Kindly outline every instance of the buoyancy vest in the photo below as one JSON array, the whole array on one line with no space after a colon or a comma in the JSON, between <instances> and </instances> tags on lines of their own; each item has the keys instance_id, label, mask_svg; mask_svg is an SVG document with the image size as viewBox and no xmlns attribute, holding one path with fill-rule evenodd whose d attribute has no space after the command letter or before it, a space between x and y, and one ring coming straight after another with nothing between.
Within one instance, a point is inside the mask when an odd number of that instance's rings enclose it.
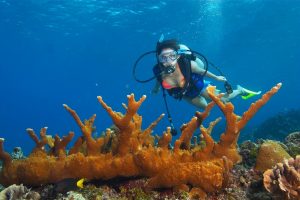
<instances>
[{"instance_id":1,"label":"buoyancy vest","mask_svg":"<svg viewBox=\"0 0 300 200\"><path fill-rule=\"evenodd\" d=\"M179 67L184 77L185 81L185 83L183 87L177 87L169 89L166 89L169 95L175 98L176 99L181 100L183 96L185 96L193 98L197 96L200 92L202 89L204 84L203 80L203 76L202 76L198 74L192 73L191 64L191 60L190 56L186 55L181 55L177 62L178 62ZM163 89L165 89L162 85L162 77L161 75L163 66L160 66L160 64L156 64L153 69L153 71L157 79L160 83Z\"/></svg>"}]
</instances>

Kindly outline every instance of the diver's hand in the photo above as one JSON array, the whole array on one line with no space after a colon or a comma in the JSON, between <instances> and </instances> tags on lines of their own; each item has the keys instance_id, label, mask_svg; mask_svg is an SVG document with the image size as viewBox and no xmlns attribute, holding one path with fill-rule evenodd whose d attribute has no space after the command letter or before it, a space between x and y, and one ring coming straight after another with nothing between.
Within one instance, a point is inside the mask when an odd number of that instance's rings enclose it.
<instances>
[{"instance_id":1,"label":"diver's hand","mask_svg":"<svg viewBox=\"0 0 300 200\"><path fill-rule=\"evenodd\" d=\"M216 79L218 81L222 81L223 82L227 81L226 77L222 76L217 76Z\"/></svg>"}]
</instances>

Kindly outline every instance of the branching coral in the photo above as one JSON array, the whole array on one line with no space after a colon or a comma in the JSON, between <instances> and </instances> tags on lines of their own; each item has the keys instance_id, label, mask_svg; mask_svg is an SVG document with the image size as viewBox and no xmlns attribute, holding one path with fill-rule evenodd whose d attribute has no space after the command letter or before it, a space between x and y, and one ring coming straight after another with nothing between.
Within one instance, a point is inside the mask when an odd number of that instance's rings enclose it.
<instances>
[{"instance_id":1,"label":"branching coral","mask_svg":"<svg viewBox=\"0 0 300 200\"><path fill-rule=\"evenodd\" d=\"M298 155L295 159L291 158L290 159L286 159L283 163L279 163L272 169L268 169L268 170L264 172L263 177L264 175L264 185L267 190L272 193L277 194L275 193L280 193L284 195L286 199L292 199L299 200L300 198L300 155Z\"/></svg>"},{"instance_id":2,"label":"branching coral","mask_svg":"<svg viewBox=\"0 0 300 200\"><path fill-rule=\"evenodd\" d=\"M15 184L37 185L56 182L66 178L81 178L106 180L118 177L130 177L143 176L149 178L147 185L149 189L162 187L187 188L189 184L197 188L193 191L213 192L220 189L227 184L229 172L233 165L241 160L236 144L240 131L263 104L267 102L280 88L282 84L277 84L259 100L251 105L250 109L240 118L234 113L234 106L230 103L223 104L219 96L214 95L215 87L209 87L208 91L212 101L203 113L197 112L191 121L181 127L181 137L175 141L174 148L170 149L172 138L169 127L156 144L151 132L164 115L159 116L147 129L142 130L142 117L136 113L147 96L144 96L136 102L133 94L128 96L128 105L123 105L127 112L123 114L115 111L104 102L102 97L98 97L98 101L111 117L116 130L107 129L104 136L96 139L92 137L96 115L83 122L74 110L64 104L64 108L69 112L81 129L82 134L67 154L66 147L74 135L73 131L61 140L57 135L49 152L44 148L48 143L45 127L41 129L39 138L32 129L26 130L37 145L28 158L23 160L13 161L3 148L3 140L0 140L0 158L4 163L4 167L0 174L0 183L6 185ZM219 119L212 123L209 128L201 127L201 131L205 145L204 147L195 142L191 145L193 134L200 126L203 120L208 116L209 112L215 104L219 106L227 121L226 129L217 144L210 135L212 129Z\"/></svg>"}]
</instances>

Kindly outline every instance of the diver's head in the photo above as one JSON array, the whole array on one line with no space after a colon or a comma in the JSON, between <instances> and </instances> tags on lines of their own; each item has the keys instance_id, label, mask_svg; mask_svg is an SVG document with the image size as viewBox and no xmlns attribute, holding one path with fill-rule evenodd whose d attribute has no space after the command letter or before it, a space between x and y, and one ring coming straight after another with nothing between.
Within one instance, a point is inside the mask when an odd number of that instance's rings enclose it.
<instances>
[{"instance_id":1,"label":"diver's head","mask_svg":"<svg viewBox=\"0 0 300 200\"><path fill-rule=\"evenodd\" d=\"M177 40L175 39L169 39L171 40L167 40L160 42L157 43L156 50L158 58L158 61L164 66L175 66L179 57L177 51L180 47Z\"/></svg>"},{"instance_id":2,"label":"diver's head","mask_svg":"<svg viewBox=\"0 0 300 200\"><path fill-rule=\"evenodd\" d=\"M180 47L180 46L176 39L169 39L171 40L166 40L157 42L156 50L157 58L158 61L161 67L163 67L163 69L162 69L166 74L170 74L174 72L175 70L178 58L180 57L177 52Z\"/></svg>"},{"instance_id":3,"label":"diver's head","mask_svg":"<svg viewBox=\"0 0 300 200\"><path fill-rule=\"evenodd\" d=\"M177 59L178 61L179 56L176 50L169 48L164 48L158 56L158 59L161 64L166 67L168 66L172 66L174 67L177 63Z\"/></svg>"},{"instance_id":4,"label":"diver's head","mask_svg":"<svg viewBox=\"0 0 300 200\"><path fill-rule=\"evenodd\" d=\"M169 40L165 40L161 42L157 42L156 49L157 55L160 55L163 49L170 48L175 50L176 52L180 47L180 46L177 40L175 39L171 39Z\"/></svg>"}]
</instances>

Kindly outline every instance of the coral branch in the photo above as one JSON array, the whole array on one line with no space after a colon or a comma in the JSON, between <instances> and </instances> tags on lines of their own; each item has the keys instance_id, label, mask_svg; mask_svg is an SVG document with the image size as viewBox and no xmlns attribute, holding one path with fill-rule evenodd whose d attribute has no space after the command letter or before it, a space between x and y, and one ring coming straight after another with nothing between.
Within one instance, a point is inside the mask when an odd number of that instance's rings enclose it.
<instances>
[{"instance_id":1,"label":"coral branch","mask_svg":"<svg viewBox=\"0 0 300 200\"><path fill-rule=\"evenodd\" d=\"M125 116L121 116L114 112L111 107L107 106L102 99L101 95L97 97L99 102L112 118L114 123L118 128L123 129L127 128L132 118L136 113L142 103L146 98L146 95L143 95L140 99L139 101L135 101L134 96L133 94L127 96L128 100L128 107Z\"/></svg>"},{"instance_id":2,"label":"coral branch","mask_svg":"<svg viewBox=\"0 0 300 200\"><path fill-rule=\"evenodd\" d=\"M215 86L209 86L207 87L207 91L209 95L209 96L213 101L214 102L216 103L221 110L222 111L226 110L225 109L225 104L222 102L220 97L214 94L217 92L215 92L216 88Z\"/></svg>"},{"instance_id":3,"label":"coral branch","mask_svg":"<svg viewBox=\"0 0 300 200\"><path fill-rule=\"evenodd\" d=\"M26 128L26 130L29 135L33 140L36 144L36 146L33 150L32 152L35 153L43 153L45 152L44 147L48 142L47 136L46 135L47 127L45 127L40 130L40 134L41 140L39 140L33 129L28 128L27 130Z\"/></svg>"},{"instance_id":4,"label":"coral branch","mask_svg":"<svg viewBox=\"0 0 300 200\"><path fill-rule=\"evenodd\" d=\"M80 128L83 134L86 138L86 140L91 137L92 132L94 128L93 127L94 121L96 117L95 113L89 120L85 120L85 124L84 122L83 124L80 118L77 114L75 110L71 109L68 105L64 104L63 103L64 108L69 112L76 122L77 124Z\"/></svg>"},{"instance_id":5,"label":"coral branch","mask_svg":"<svg viewBox=\"0 0 300 200\"><path fill-rule=\"evenodd\" d=\"M190 149L190 145L191 139L195 130L197 129L199 125L198 123L198 119L197 117L193 117L189 123L182 129L182 133L179 139L178 139L181 143L181 148L186 149Z\"/></svg>"},{"instance_id":6,"label":"coral branch","mask_svg":"<svg viewBox=\"0 0 300 200\"><path fill-rule=\"evenodd\" d=\"M215 95L215 87L211 86L210 85L207 89L208 93L210 97L219 107L223 113L226 119L226 128L225 133L221 135L221 139L220 140L219 145L226 147L230 147L235 141L239 134L239 129L238 131L236 127L237 119L238 119L236 114L234 114L234 107L232 103L228 103L224 104L221 99Z\"/></svg>"},{"instance_id":7,"label":"coral branch","mask_svg":"<svg viewBox=\"0 0 300 200\"><path fill-rule=\"evenodd\" d=\"M11 163L12 159L9 153L5 152L3 148L4 138L0 138L0 160L2 160L4 164L4 166L12 164Z\"/></svg>"},{"instance_id":8,"label":"coral branch","mask_svg":"<svg viewBox=\"0 0 300 200\"><path fill-rule=\"evenodd\" d=\"M164 149L168 149L171 141L172 141L171 128L172 127L168 127L167 130L167 132L164 132L162 136L159 140L158 142L158 146Z\"/></svg>"},{"instance_id":9,"label":"coral branch","mask_svg":"<svg viewBox=\"0 0 300 200\"><path fill-rule=\"evenodd\" d=\"M140 137L144 138L151 134L153 130L165 115L166 114L161 114L155 121L151 123L149 127L144 130L141 135L143 135Z\"/></svg>"},{"instance_id":10,"label":"coral branch","mask_svg":"<svg viewBox=\"0 0 300 200\"><path fill-rule=\"evenodd\" d=\"M73 117L80 128L84 136L87 143L87 154L90 155L95 155L99 154L101 149L103 145L103 138L98 138L100 139L96 140L92 137L92 133L94 129L93 125L96 117L96 114L93 115L89 120L85 120L85 123L82 123L81 119L80 119L75 110L73 110L68 106L65 104L63 104L64 107L72 116Z\"/></svg>"},{"instance_id":11,"label":"coral branch","mask_svg":"<svg viewBox=\"0 0 300 200\"><path fill-rule=\"evenodd\" d=\"M79 152L84 140L83 141L83 137L79 137L72 148L70 149L69 154L70 155L74 154Z\"/></svg>"},{"instance_id":12,"label":"coral branch","mask_svg":"<svg viewBox=\"0 0 300 200\"><path fill-rule=\"evenodd\" d=\"M140 129L139 120L141 120L142 119L136 116L135 116L137 111L141 105L144 100L146 99L146 95L142 96L139 101L135 101L134 96L133 94L127 96L128 100L128 104L127 111L125 115L121 115L114 111L102 100L102 97L98 96L98 100L103 107L108 113L111 117L115 125L120 129L119 138L119 143L117 151L119 155L124 155L129 152L131 151L135 151L139 149L139 144L138 144L136 139L129 140L134 136L133 134L135 133L134 128ZM135 121L131 121L134 117Z\"/></svg>"},{"instance_id":13,"label":"coral branch","mask_svg":"<svg viewBox=\"0 0 300 200\"><path fill-rule=\"evenodd\" d=\"M199 122L198 126L200 126L205 119L206 119L209 114L211 110L215 105L215 102L213 101L211 101L207 106L203 112L202 113L197 111L195 114L195 115L198 119L198 124Z\"/></svg>"},{"instance_id":14,"label":"coral branch","mask_svg":"<svg viewBox=\"0 0 300 200\"><path fill-rule=\"evenodd\" d=\"M181 129L182 133L179 139L178 143L180 143L180 148L186 149L190 149L191 138L192 138L195 131L202 123L206 118L209 114L211 110L215 104L214 102L210 102L204 111L205 112L196 112L195 115L188 124L182 126Z\"/></svg>"},{"instance_id":15,"label":"coral branch","mask_svg":"<svg viewBox=\"0 0 300 200\"><path fill-rule=\"evenodd\" d=\"M238 116L234 112L234 107L232 103L228 103L224 104L219 97L215 96L215 87L211 86L207 88L208 93L210 97L219 107L223 113L226 119L226 130L221 136L219 143L215 145L214 150L215 155L225 155L231 160L235 163L241 161L241 157L236 150L236 145L239 134L241 130L252 116L256 113L258 109L268 101L274 93L275 94L280 88L282 83L279 83L268 92L259 100L254 104L252 104L248 111L245 112L241 120L239 120Z\"/></svg>"},{"instance_id":16,"label":"coral branch","mask_svg":"<svg viewBox=\"0 0 300 200\"><path fill-rule=\"evenodd\" d=\"M74 132L69 132L68 136L64 136L62 140L60 138L57 134L55 137L54 148L54 152L56 156L61 157L65 157L66 155L66 147L70 141L71 141L74 136Z\"/></svg>"},{"instance_id":17,"label":"coral branch","mask_svg":"<svg viewBox=\"0 0 300 200\"><path fill-rule=\"evenodd\" d=\"M109 141L111 140L112 130L108 128L107 127L105 134L104 141L104 145L108 145Z\"/></svg>"},{"instance_id":18,"label":"coral branch","mask_svg":"<svg viewBox=\"0 0 300 200\"><path fill-rule=\"evenodd\" d=\"M211 133L216 124L220 122L222 118L220 117L218 118L214 121L210 122L209 127L207 129L208 134L211 135Z\"/></svg>"},{"instance_id":19,"label":"coral branch","mask_svg":"<svg viewBox=\"0 0 300 200\"><path fill-rule=\"evenodd\" d=\"M202 126L201 127L200 129L204 139L206 145L203 149L203 151L202 149L203 154L210 155L213 149L214 145L214 141L210 135L209 131Z\"/></svg>"},{"instance_id":20,"label":"coral branch","mask_svg":"<svg viewBox=\"0 0 300 200\"><path fill-rule=\"evenodd\" d=\"M230 161L226 158L228 157L224 156L222 157L224 169L223 174L224 179L223 182L223 187L227 186L227 185L229 181L229 176L230 168L231 170L232 166L230 166Z\"/></svg>"},{"instance_id":21,"label":"coral branch","mask_svg":"<svg viewBox=\"0 0 300 200\"><path fill-rule=\"evenodd\" d=\"M251 104L250 108L244 113L241 119L238 123L238 130L241 130L247 123L256 113L264 104L266 104L273 95L278 92L282 85L282 83L279 83L275 86L265 94L263 95L261 99L257 100L256 102Z\"/></svg>"}]
</instances>

